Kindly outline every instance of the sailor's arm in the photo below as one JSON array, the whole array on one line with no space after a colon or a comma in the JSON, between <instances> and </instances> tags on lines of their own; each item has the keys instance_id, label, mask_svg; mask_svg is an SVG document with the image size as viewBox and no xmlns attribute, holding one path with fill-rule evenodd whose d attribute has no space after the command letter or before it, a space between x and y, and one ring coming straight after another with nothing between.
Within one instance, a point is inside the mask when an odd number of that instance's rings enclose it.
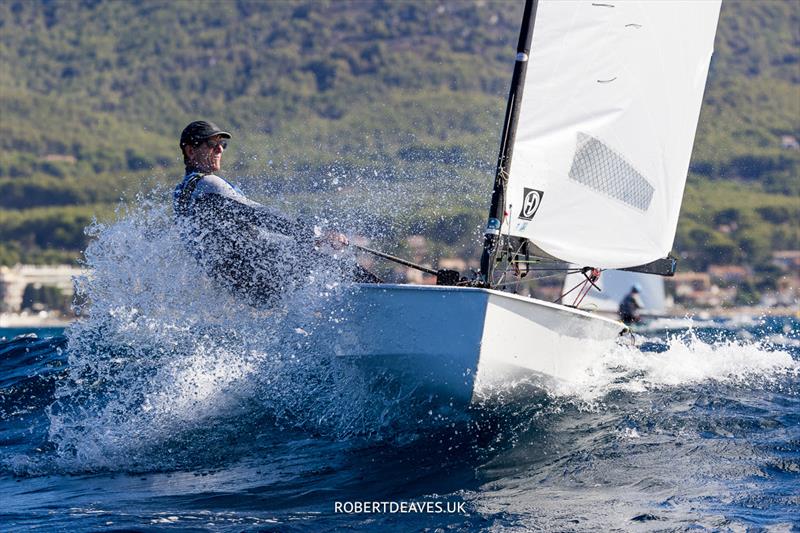
<instances>
[{"instance_id":1,"label":"sailor's arm","mask_svg":"<svg viewBox=\"0 0 800 533\"><path fill-rule=\"evenodd\" d=\"M340 249L348 244L347 238L341 233L330 231L325 231L299 220L291 220L279 211L251 200L245 196L223 179L213 175L204 177L198 185L196 192L196 207L240 223L248 223L269 231L295 237L319 245L326 243L331 245L335 249Z\"/></svg>"},{"instance_id":2,"label":"sailor's arm","mask_svg":"<svg viewBox=\"0 0 800 533\"><path fill-rule=\"evenodd\" d=\"M218 221L225 221L238 224L244 223L260 227L268 231L311 241L315 237L313 227L298 221L292 221L279 212L268 207L246 199L234 198L214 193L207 193L197 197L195 201L195 213L206 213Z\"/></svg>"}]
</instances>

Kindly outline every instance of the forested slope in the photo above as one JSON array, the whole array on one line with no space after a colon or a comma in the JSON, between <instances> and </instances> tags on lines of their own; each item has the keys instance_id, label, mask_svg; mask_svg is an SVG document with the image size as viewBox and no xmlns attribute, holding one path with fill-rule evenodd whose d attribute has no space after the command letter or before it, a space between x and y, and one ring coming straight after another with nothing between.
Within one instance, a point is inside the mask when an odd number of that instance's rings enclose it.
<instances>
[{"instance_id":1,"label":"forested slope","mask_svg":"<svg viewBox=\"0 0 800 533\"><path fill-rule=\"evenodd\" d=\"M383 180L424 191L433 176L456 175L470 201L457 204L455 193L444 197L447 206L417 194L414 210L374 221L394 234L421 230L433 238L438 252L465 251L484 220L522 3L481 0L423 1L157 1L0 1L0 263L70 260L86 244L81 229L95 214L107 214L125 191L136 190L144 177L169 182L182 171L176 137L187 122L203 116L237 132L226 160L237 176L267 178L273 190L296 196L319 187L317 177L335 169L363 180ZM800 151L787 146L800 137L800 8L795 1L724 2L676 248L690 267L701 268L710 262L748 262L764 266L772 249L799 248L800 206Z\"/></svg>"}]
</instances>

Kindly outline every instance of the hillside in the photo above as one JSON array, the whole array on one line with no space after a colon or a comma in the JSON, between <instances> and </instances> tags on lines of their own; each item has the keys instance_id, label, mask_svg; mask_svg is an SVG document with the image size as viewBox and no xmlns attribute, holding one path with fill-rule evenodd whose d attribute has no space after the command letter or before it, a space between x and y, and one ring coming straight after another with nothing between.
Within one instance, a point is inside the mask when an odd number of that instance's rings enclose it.
<instances>
[{"instance_id":1,"label":"hillside","mask_svg":"<svg viewBox=\"0 0 800 533\"><path fill-rule=\"evenodd\" d=\"M484 219L522 5L489 1L387 1L228 2L150 1L142 3L90 0L58 2L32 1L0 2L0 264L73 260L86 243L82 228L94 215L107 216L120 199L141 188L142 179L171 183L182 170L176 138L184 124L199 117L209 118L237 133L225 165L245 184L272 199L278 193L293 209L316 209L329 214L348 205L339 221L384 238L389 245L395 236L420 231L434 239L434 253L477 254L476 239ZM800 6L796 1L724 2L676 246L687 268L700 268L712 262L746 262L766 268L771 249L800 249L800 151L791 147L791 139L800 139ZM741 221L731 230L729 218Z\"/></svg>"}]
</instances>

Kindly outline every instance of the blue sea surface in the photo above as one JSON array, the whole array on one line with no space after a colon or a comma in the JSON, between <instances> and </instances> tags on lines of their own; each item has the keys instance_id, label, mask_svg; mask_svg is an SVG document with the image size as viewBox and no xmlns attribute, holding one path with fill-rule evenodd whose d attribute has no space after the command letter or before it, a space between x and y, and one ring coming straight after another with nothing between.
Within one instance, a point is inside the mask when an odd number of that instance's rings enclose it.
<instances>
[{"instance_id":1,"label":"blue sea surface","mask_svg":"<svg viewBox=\"0 0 800 533\"><path fill-rule=\"evenodd\" d=\"M0 529L12 531L288 531L545 530L550 531L799 529L800 499L800 324L792 317L705 324L676 330L642 332L637 346L624 346L602 355L581 386L571 391L539 389L510 390L466 408L418 411L372 389L373 397L352 395L359 385L341 374L322 376L317 370L270 374L269 365L286 365L286 358L262 358L245 339L217 339L211 329L192 345L185 331L169 331L158 346L143 334L157 326L138 326L127 316L128 332L76 325L61 335L48 331L0 342ZM344 390L332 377L348 382Z\"/></svg>"},{"instance_id":2,"label":"blue sea surface","mask_svg":"<svg viewBox=\"0 0 800 533\"><path fill-rule=\"evenodd\" d=\"M115 223L87 228L92 238L83 258L89 274L75 280L81 318L64 330L14 338L21 331L0 331L8 339L0 343L0 531L370 531L527 530L566 531L797 530L800 502L800 326L796 317L656 323L638 333L635 341L592 351L592 363L573 384L544 384L524 380L487 386L470 405L451 405L413 394L388 371L363 372L331 350L348 331L341 327L338 299L344 285L331 269L306 264L308 281L270 310L255 309L213 284L182 244L169 208L168 191L156 192L121 210Z\"/></svg>"}]
</instances>

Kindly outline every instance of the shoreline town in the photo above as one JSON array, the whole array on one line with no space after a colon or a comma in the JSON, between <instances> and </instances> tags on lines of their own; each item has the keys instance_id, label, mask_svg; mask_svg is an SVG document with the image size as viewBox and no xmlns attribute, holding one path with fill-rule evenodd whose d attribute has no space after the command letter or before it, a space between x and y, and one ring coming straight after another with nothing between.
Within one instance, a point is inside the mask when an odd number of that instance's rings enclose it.
<instances>
[{"instance_id":1,"label":"shoreline town","mask_svg":"<svg viewBox=\"0 0 800 533\"><path fill-rule=\"evenodd\" d=\"M781 273L776 277L773 290L765 290L758 294L757 303L751 303L752 295L746 297L742 288L751 285L752 273L744 266L710 265L706 272L679 272L665 280L667 311L662 318L680 318L695 317L699 319L775 316L787 316L800 319L800 251L774 251L772 261ZM17 265L0 267L0 328L36 328L65 327L77 318L72 314L73 287L74 279L87 276L87 269L69 265ZM533 297L551 301L557 299L562 291L562 279L553 279L533 287L529 294ZM435 283L435 278L414 270L403 267L394 270L391 276L395 282L422 284ZM425 262L427 244L423 236L413 236L408 242L411 259L418 263ZM440 259L438 267L466 272L475 265L459 257Z\"/></svg>"}]
</instances>

